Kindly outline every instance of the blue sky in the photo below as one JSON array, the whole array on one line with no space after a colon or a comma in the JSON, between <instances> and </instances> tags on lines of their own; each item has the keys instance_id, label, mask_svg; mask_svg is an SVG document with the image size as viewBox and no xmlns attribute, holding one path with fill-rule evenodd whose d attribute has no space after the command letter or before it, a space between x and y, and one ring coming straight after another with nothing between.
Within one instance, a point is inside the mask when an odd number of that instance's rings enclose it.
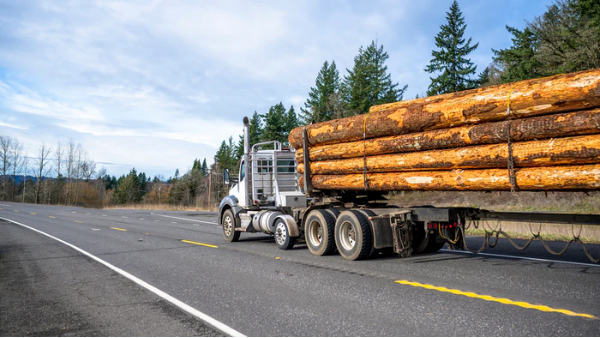
<instances>
[{"instance_id":1,"label":"blue sky","mask_svg":"<svg viewBox=\"0 0 600 338\"><path fill-rule=\"evenodd\" d=\"M119 176L133 167L150 175L172 176L176 168L183 172L191 167L195 158L211 160L222 140L242 133L242 116L266 112L269 107L281 101L287 106L301 107L323 61L335 60L342 74L350 67L359 47L377 39L390 56L387 65L394 81L408 85L407 98L424 94L429 84L429 74L423 71L430 59L436 36L452 0L379 1L37 1L0 0L0 134L19 138L31 157L43 142L55 147L58 142L66 143L69 138L82 143L92 158L112 174ZM544 12L551 0L463 1L459 2L467 24L466 36L480 45L470 56L480 71L492 61L492 49L510 46L510 37L504 25L522 28L525 22Z\"/></svg>"}]
</instances>

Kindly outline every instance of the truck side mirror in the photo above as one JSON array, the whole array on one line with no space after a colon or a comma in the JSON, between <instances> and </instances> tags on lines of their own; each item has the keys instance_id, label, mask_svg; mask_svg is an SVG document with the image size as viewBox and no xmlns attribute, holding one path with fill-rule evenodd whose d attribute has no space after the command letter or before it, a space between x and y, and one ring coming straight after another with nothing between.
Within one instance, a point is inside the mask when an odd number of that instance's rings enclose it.
<instances>
[{"instance_id":1,"label":"truck side mirror","mask_svg":"<svg viewBox=\"0 0 600 338\"><path fill-rule=\"evenodd\" d=\"M224 168L223 171L223 178L225 186L230 184L230 177L229 170L226 168Z\"/></svg>"}]
</instances>

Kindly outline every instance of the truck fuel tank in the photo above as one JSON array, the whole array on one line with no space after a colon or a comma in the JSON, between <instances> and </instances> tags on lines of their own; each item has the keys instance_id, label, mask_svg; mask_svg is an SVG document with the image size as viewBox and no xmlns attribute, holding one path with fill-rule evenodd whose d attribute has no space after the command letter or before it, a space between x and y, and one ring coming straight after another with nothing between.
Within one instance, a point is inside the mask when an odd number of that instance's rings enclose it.
<instances>
[{"instance_id":1,"label":"truck fuel tank","mask_svg":"<svg viewBox=\"0 0 600 338\"><path fill-rule=\"evenodd\" d=\"M285 215L281 212L272 210L264 210L259 212L253 216L252 225L255 230L260 231L267 233L275 233L275 221L278 216Z\"/></svg>"}]
</instances>

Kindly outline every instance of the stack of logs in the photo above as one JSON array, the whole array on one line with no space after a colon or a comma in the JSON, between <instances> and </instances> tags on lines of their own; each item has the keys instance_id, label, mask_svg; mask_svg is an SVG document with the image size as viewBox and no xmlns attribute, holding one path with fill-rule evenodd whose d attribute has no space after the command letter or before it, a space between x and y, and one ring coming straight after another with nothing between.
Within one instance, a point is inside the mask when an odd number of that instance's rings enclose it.
<instances>
[{"instance_id":1,"label":"stack of logs","mask_svg":"<svg viewBox=\"0 0 600 338\"><path fill-rule=\"evenodd\" d=\"M323 190L362 190L385 191L420 190L459 190L482 191L517 189L522 191L557 190L600 190L600 92L600 69L592 70L481 88L466 91L375 106L366 114L309 125L293 129L289 137L290 144L297 149L298 172L304 173L304 152L308 151L310 173L313 188ZM303 149L303 128L306 128L308 149ZM509 162L515 167L509 171Z\"/></svg>"}]
</instances>

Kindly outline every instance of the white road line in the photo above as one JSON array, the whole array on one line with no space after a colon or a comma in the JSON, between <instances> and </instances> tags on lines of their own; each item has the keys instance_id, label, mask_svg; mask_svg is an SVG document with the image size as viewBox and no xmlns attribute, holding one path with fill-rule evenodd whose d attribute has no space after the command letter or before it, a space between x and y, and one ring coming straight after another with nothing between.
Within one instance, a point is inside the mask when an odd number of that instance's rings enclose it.
<instances>
[{"instance_id":1,"label":"white road line","mask_svg":"<svg viewBox=\"0 0 600 338\"><path fill-rule=\"evenodd\" d=\"M98 231L101 229L92 228L93 231Z\"/></svg>"},{"instance_id":2,"label":"white road line","mask_svg":"<svg viewBox=\"0 0 600 338\"><path fill-rule=\"evenodd\" d=\"M223 323L207 315L192 307L173 297L161 290L125 271L99 258L76 246L58 238L29 226L6 218L0 217L0 218L44 235L64 244L102 264L148 290L167 301L178 307L184 311L194 316L226 334L227 334L233 337L244 337L246 336Z\"/></svg>"},{"instance_id":3,"label":"white road line","mask_svg":"<svg viewBox=\"0 0 600 338\"><path fill-rule=\"evenodd\" d=\"M0 204L0 206L3 206L8 207L11 205Z\"/></svg>"},{"instance_id":4,"label":"white road line","mask_svg":"<svg viewBox=\"0 0 600 338\"><path fill-rule=\"evenodd\" d=\"M144 218L139 218L139 220L144 220Z\"/></svg>"},{"instance_id":5,"label":"white road line","mask_svg":"<svg viewBox=\"0 0 600 338\"><path fill-rule=\"evenodd\" d=\"M107 217L105 216L108 216L103 214L102 216Z\"/></svg>"},{"instance_id":6,"label":"white road line","mask_svg":"<svg viewBox=\"0 0 600 338\"><path fill-rule=\"evenodd\" d=\"M126 216L122 216L122 218L129 218Z\"/></svg>"},{"instance_id":7,"label":"white road line","mask_svg":"<svg viewBox=\"0 0 600 338\"><path fill-rule=\"evenodd\" d=\"M171 216L164 215L151 213L153 215L165 217L176 219L184 220L194 222L204 223L218 225L218 223L214 222L204 221L192 219L183 218Z\"/></svg>"},{"instance_id":8,"label":"white road line","mask_svg":"<svg viewBox=\"0 0 600 338\"><path fill-rule=\"evenodd\" d=\"M554 263L560 263L576 265L588 266L593 267L600 268L600 264L586 263L575 262L546 259L527 257L525 257L510 255L493 254L487 253L473 253L468 251L458 250L453 250L441 249L440 252L468 254L494 257L519 259L536 261Z\"/></svg>"}]
</instances>

